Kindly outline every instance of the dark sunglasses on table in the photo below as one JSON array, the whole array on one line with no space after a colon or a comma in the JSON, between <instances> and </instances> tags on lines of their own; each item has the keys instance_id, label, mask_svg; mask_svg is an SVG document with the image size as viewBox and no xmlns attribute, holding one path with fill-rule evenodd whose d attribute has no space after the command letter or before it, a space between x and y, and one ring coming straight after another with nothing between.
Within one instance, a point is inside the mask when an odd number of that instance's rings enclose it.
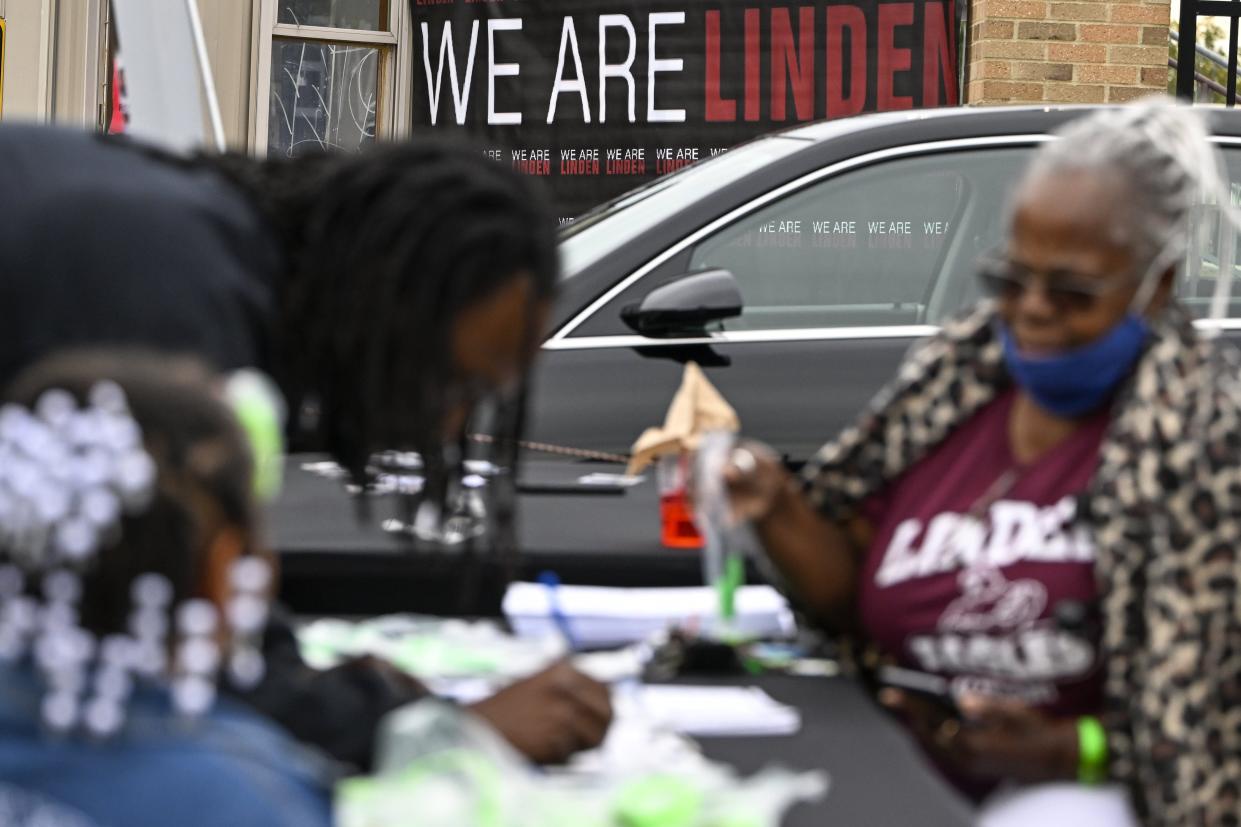
<instances>
[{"instance_id":1,"label":"dark sunglasses on table","mask_svg":"<svg viewBox=\"0 0 1241 827\"><path fill-rule=\"evenodd\" d=\"M1123 277L1115 277L1104 280L1086 277L1069 272L1059 271L1040 273L1011 260L1002 254L992 254L979 259L978 275L984 289L990 295L998 300L1011 301L1019 298L1036 283L1040 285L1050 303L1060 310L1087 310L1101 298L1131 284L1133 280Z\"/></svg>"}]
</instances>

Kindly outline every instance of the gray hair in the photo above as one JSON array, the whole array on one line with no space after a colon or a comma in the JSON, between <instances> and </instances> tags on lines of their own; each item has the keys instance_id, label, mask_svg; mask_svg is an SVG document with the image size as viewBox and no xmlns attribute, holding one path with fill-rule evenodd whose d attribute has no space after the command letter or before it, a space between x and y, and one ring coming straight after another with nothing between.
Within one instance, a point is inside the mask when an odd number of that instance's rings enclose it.
<instances>
[{"instance_id":1,"label":"gray hair","mask_svg":"<svg viewBox=\"0 0 1241 827\"><path fill-rule=\"evenodd\" d=\"M1133 250L1137 262L1153 264L1159 259L1169 265L1184 259L1188 249L1192 214L1197 204L1218 203L1223 210L1231 207L1220 172L1222 165L1209 139L1209 130L1200 112L1157 95L1131 105L1103 110L1071 122L1056 132L1060 140L1050 142L1039 148L1022 183L1050 174L1106 172L1116 175L1128 189L1124 208L1113 217L1113 239Z\"/></svg>"}]
</instances>

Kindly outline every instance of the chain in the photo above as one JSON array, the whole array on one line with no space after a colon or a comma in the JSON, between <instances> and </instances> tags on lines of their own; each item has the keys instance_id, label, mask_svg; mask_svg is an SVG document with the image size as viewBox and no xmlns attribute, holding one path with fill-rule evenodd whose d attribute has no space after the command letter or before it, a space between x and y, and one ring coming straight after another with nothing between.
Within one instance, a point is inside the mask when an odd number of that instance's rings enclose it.
<instances>
[{"instance_id":1,"label":"chain","mask_svg":"<svg viewBox=\"0 0 1241 827\"><path fill-rule=\"evenodd\" d=\"M573 448L547 443L518 440L518 446L523 449L531 451L579 459L621 464L628 463L631 458L627 455ZM495 437L485 434L472 434L468 437L473 443L490 445L495 443Z\"/></svg>"}]
</instances>

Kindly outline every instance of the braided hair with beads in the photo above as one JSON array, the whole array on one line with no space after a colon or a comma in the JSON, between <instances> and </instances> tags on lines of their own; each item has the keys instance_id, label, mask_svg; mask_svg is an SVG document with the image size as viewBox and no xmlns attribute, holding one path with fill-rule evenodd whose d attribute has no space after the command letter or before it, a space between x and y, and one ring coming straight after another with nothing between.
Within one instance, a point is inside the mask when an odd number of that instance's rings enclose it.
<instances>
[{"instance_id":1,"label":"braided hair with beads","mask_svg":"<svg viewBox=\"0 0 1241 827\"><path fill-rule=\"evenodd\" d=\"M251 455L233 414L216 394L213 375L197 360L129 350L64 351L30 366L4 393L0 414L0 662L32 660L47 687L42 712L45 725L62 734L80 729L97 738L113 735L124 725L126 704L137 683L167 686L175 709L189 720L206 714L213 705L221 674L241 688L256 685L265 669L258 643L265 624L271 573L266 560L249 546L258 522L251 492ZM213 575L209 549L218 531L228 528L242 541L229 565L229 591L207 596L205 579ZM220 629L228 630L229 651L220 651Z\"/></svg>"}]
</instances>

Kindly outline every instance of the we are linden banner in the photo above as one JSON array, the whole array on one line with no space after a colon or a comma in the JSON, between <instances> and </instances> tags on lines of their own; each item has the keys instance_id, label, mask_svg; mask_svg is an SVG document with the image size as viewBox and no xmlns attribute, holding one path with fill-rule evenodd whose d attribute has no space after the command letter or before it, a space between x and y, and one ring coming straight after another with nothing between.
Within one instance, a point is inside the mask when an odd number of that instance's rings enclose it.
<instances>
[{"instance_id":1,"label":"we are linden banner","mask_svg":"<svg viewBox=\"0 0 1241 827\"><path fill-rule=\"evenodd\" d=\"M414 19L413 117L415 131L465 132L482 142L491 156L523 172L548 180L563 221L644 182L718 153L759 134L805 122L871 112L957 104L956 0L825 0L797 3L697 3L686 0L410 0Z\"/></svg>"}]
</instances>

